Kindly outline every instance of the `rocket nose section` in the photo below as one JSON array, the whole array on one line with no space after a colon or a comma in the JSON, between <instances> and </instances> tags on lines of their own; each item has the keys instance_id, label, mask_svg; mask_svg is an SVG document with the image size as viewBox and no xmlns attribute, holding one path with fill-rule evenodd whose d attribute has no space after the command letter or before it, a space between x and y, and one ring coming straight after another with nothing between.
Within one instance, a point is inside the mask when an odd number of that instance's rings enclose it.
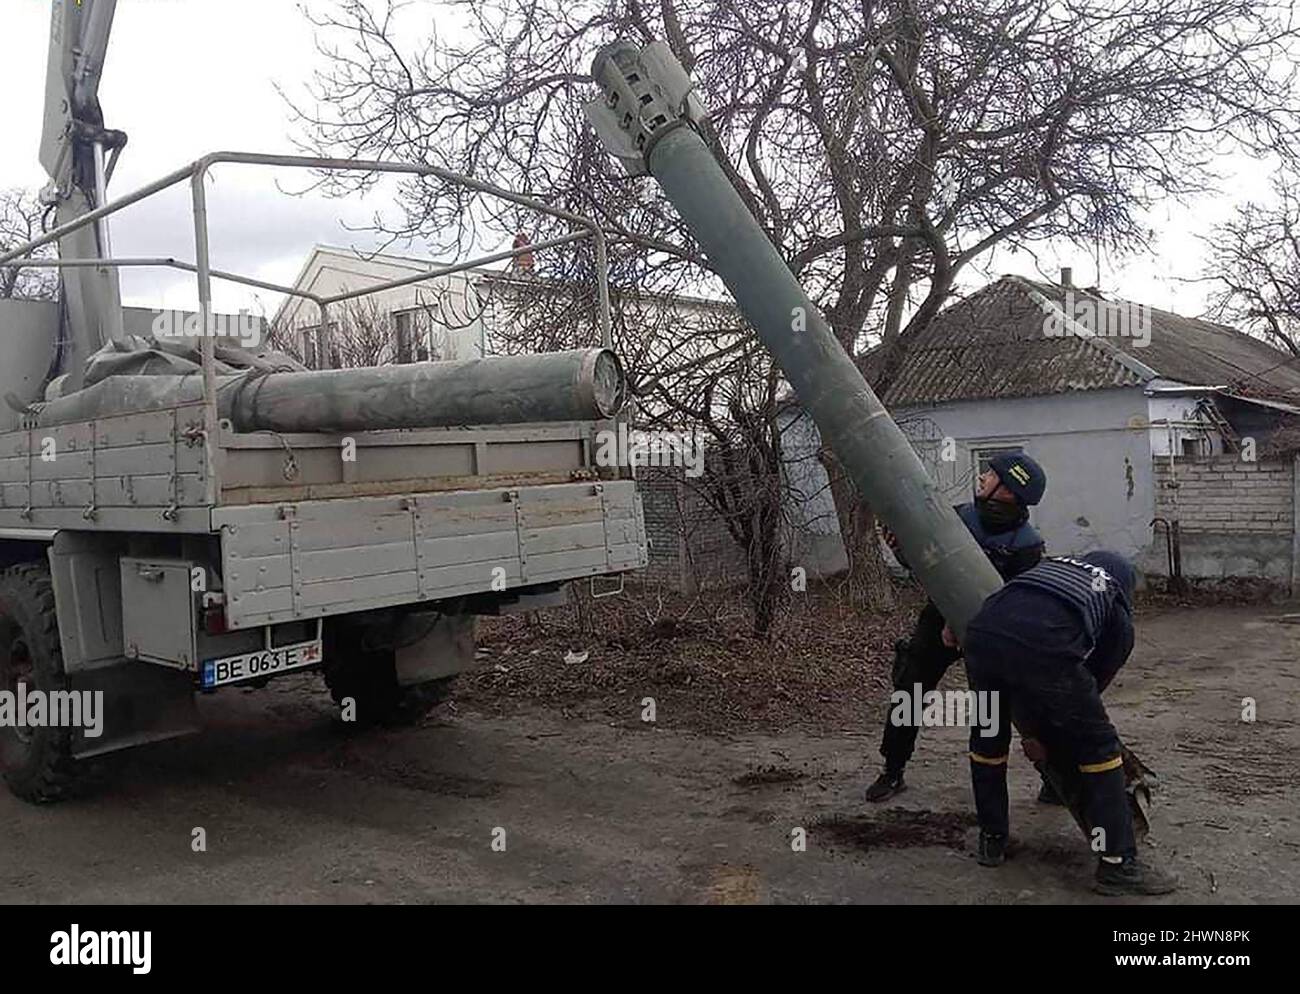
<instances>
[{"instance_id":1,"label":"rocket nose section","mask_svg":"<svg viewBox=\"0 0 1300 994\"><path fill-rule=\"evenodd\" d=\"M612 68L616 71L624 70L635 65L641 49L633 42L627 39L618 39L601 47L593 59L591 74L598 84L606 85L605 73Z\"/></svg>"}]
</instances>

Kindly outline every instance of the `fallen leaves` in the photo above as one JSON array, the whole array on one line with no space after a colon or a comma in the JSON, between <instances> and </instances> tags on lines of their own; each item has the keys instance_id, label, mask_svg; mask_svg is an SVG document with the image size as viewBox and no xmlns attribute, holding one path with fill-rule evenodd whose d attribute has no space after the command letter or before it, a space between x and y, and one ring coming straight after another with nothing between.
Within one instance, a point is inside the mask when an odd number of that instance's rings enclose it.
<instances>
[{"instance_id":1,"label":"fallen leaves","mask_svg":"<svg viewBox=\"0 0 1300 994\"><path fill-rule=\"evenodd\" d=\"M483 666L462 677L458 698L486 711L508 711L515 701L528 700L572 712L577 707L638 723L642 698L656 698L658 723L707 732L724 732L754 727L841 730L847 727L879 728L886 701L895 640L909 632L921 600L910 589L901 591L900 606L891 612L868 614L850 610L832 596L808 592L797 607L765 637L754 636L741 598L724 590L691 599L654 593L652 613L633 587L623 595L541 613L528 621L518 615L484 619L480 629L480 655Z\"/></svg>"}]
</instances>

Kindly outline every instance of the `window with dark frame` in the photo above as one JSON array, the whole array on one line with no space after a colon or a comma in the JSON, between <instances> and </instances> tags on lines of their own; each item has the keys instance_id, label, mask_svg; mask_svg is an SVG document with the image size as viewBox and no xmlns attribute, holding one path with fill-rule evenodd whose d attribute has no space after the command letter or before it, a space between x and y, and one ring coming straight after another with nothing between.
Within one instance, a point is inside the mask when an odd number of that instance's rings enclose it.
<instances>
[{"instance_id":1,"label":"window with dark frame","mask_svg":"<svg viewBox=\"0 0 1300 994\"><path fill-rule=\"evenodd\" d=\"M410 311L396 311L393 315L396 332L396 363L401 364L408 364L413 361L412 352L412 315Z\"/></svg>"}]
</instances>

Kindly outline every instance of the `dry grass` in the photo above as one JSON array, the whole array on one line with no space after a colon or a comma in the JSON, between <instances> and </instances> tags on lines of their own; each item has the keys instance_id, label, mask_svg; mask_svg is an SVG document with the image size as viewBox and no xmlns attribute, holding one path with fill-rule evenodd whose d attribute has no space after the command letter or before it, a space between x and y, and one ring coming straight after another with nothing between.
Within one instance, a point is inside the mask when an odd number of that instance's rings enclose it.
<instances>
[{"instance_id":1,"label":"dry grass","mask_svg":"<svg viewBox=\"0 0 1300 994\"><path fill-rule=\"evenodd\" d=\"M897 608L868 615L852 610L829 588L800 595L766 638L754 637L743 601L733 592L717 591L692 599L647 588L593 601L585 595L566 608L522 616L482 619L479 638L480 669L463 676L456 698L477 709L506 714L521 699L575 713L639 723L643 698L654 697L658 724L720 734L742 728L837 730L877 727L888 688L894 641L909 632L922 599L918 587L899 588Z\"/></svg>"},{"instance_id":2,"label":"dry grass","mask_svg":"<svg viewBox=\"0 0 1300 994\"><path fill-rule=\"evenodd\" d=\"M658 724L716 734L745 730L834 732L878 728L888 692L894 642L909 633L924 596L914 582L896 587L897 607L887 611L855 611L829 586L798 595L767 637L754 637L745 601L737 590L716 590L691 598L654 587L630 587L621 595L593 600L584 590L566 608L482 620L479 633L480 668L461 677L456 700L480 711L507 715L519 701L546 705L569 715L640 724L643 698L654 698ZM1220 584L1179 598L1148 590L1138 597L1138 616L1191 604L1251 603L1264 595L1254 584Z\"/></svg>"}]
</instances>

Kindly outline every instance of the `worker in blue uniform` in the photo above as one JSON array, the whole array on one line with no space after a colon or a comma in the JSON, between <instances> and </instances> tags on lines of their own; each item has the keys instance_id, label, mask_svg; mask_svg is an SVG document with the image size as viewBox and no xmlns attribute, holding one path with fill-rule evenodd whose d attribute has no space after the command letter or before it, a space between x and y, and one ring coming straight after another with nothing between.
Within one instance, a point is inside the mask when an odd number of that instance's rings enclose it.
<instances>
[{"instance_id":1,"label":"worker in blue uniform","mask_svg":"<svg viewBox=\"0 0 1300 994\"><path fill-rule=\"evenodd\" d=\"M1176 889L1176 879L1138 856L1118 736L1100 696L1133 648L1132 602L1136 574L1130 562L1113 553L1096 551L1080 558L1050 557L1009 580L1003 588L991 595L968 625L963 642L969 687L978 694L1000 694L998 714L1016 715L1022 729L1035 729L1033 738L1025 740L1026 753L1037 760L1049 756L1075 764L1082 775L1082 810L1098 860L1094 889L1107 895L1162 894ZM997 866L1005 859L1009 827L1007 776L1011 723L1004 720L992 736L973 726L970 741L971 776L980 830L978 859L982 865Z\"/></svg>"},{"instance_id":2,"label":"worker in blue uniform","mask_svg":"<svg viewBox=\"0 0 1300 994\"><path fill-rule=\"evenodd\" d=\"M1043 553L1044 541L1029 521L1029 508L1040 503L1046 489L1047 477L1041 466L1029 456L1018 453L1001 453L989 461L988 469L979 476L974 501L954 508L1005 581L1038 563ZM918 684L923 695L935 689L950 666L959 658L961 651L943 641L944 619L933 601L927 601L917 618L911 639L896 642L893 674L893 690L913 694ZM880 802L906 789L904 770L914 750L918 729L913 725L891 721L892 707L886 717L880 752L884 760L884 769L866 791L867 801ZM1044 782L1039 799L1049 803L1056 802L1054 791ZM890 532L884 534L900 563L903 559Z\"/></svg>"}]
</instances>

